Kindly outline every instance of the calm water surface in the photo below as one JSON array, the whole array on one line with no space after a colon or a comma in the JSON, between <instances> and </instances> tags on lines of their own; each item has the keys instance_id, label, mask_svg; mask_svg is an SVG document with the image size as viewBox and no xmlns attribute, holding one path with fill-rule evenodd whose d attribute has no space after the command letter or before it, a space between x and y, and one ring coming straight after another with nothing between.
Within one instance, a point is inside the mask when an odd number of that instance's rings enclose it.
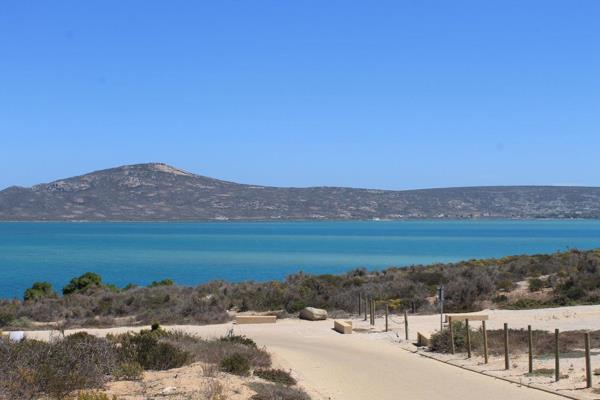
<instances>
[{"instance_id":1,"label":"calm water surface","mask_svg":"<svg viewBox=\"0 0 600 400\"><path fill-rule=\"evenodd\" d=\"M87 271L93 271L102 275L105 281L121 286L128 283L145 284L157 279L170 278L181 284L193 285L215 279L224 279L230 281L278 279L301 270L310 273L340 273L356 267L379 268L454 261L484 257L498 257L515 254L550 252L572 248L588 249L600 246L600 220L565 220L561 221L415 221L295 222L197 223L0 223L0 297L19 297L34 281L47 280L59 289L71 278Z\"/></svg>"}]
</instances>

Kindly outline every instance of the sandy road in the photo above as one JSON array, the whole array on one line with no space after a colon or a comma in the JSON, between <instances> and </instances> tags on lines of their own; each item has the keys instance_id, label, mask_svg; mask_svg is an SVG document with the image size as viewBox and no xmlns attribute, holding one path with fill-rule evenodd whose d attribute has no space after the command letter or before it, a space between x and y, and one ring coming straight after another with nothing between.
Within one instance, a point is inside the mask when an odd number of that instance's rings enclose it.
<instances>
[{"instance_id":1,"label":"sandy road","mask_svg":"<svg viewBox=\"0 0 600 400\"><path fill-rule=\"evenodd\" d=\"M330 331L331 321L310 332L298 329L283 336L275 329L238 329L265 346L288 366L297 372L302 381L315 397L351 400L378 399L382 400L415 399L446 399L451 400L480 399L493 400L558 399L562 397L549 394L464 370L428 359L403 350L388 340L371 339L361 334L343 336ZM295 321L301 324L312 324L302 321Z\"/></svg>"},{"instance_id":2,"label":"sandy road","mask_svg":"<svg viewBox=\"0 0 600 400\"><path fill-rule=\"evenodd\" d=\"M393 342L395 334L364 334L340 335L331 330L332 320L313 322L290 319L267 325L239 325L227 324L203 326L175 326L171 328L207 337L224 335L232 327L236 334L243 334L253 338L258 344L266 346L273 355L276 363L295 372L302 384L315 399L354 400L376 399L381 400L415 399L484 400L547 400L563 398L468 371L419 356L401 349L399 345ZM104 335L110 332L121 332L132 328L114 328L110 329L87 329L91 334ZM48 338L49 331L28 332L29 337Z\"/></svg>"}]
</instances>

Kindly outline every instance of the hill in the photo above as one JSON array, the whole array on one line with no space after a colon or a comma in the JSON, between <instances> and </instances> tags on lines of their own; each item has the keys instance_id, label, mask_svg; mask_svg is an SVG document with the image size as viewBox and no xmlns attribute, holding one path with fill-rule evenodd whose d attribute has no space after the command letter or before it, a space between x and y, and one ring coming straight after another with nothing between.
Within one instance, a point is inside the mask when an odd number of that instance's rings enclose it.
<instances>
[{"instance_id":1,"label":"hill","mask_svg":"<svg viewBox=\"0 0 600 400\"><path fill-rule=\"evenodd\" d=\"M160 163L149 163L117 167L30 187L11 187L0 191L0 220L277 220L300 219L351 219L460 218L600 218L600 188L592 187L519 186L450 188L397 191L330 187L288 188L239 184L194 174Z\"/></svg>"}]
</instances>

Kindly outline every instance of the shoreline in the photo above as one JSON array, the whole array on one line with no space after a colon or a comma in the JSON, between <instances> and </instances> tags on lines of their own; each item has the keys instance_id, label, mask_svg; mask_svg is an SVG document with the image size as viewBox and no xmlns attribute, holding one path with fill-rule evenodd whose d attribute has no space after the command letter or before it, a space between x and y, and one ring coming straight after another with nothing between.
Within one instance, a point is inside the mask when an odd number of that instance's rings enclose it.
<instances>
[{"instance_id":1,"label":"shoreline","mask_svg":"<svg viewBox=\"0 0 600 400\"><path fill-rule=\"evenodd\" d=\"M436 218L432 217L424 218L417 217L397 218L381 218L375 217L371 219L357 219L341 218L337 219L327 218L302 218L298 219L290 218L254 219L242 218L238 219L234 218L224 219L215 218L209 219L178 219L164 220L160 219L154 220L141 219L121 220L99 219L88 219L76 220L72 219L56 220L39 220L35 219L5 220L0 219L0 223L138 223L142 224L153 223L267 223L271 222L275 223L298 222L407 222L434 222L485 221L487 222L496 221L500 222L505 221L600 221L600 216L595 218L575 217L468 217L460 218L456 217L448 218L444 217Z\"/></svg>"}]
</instances>

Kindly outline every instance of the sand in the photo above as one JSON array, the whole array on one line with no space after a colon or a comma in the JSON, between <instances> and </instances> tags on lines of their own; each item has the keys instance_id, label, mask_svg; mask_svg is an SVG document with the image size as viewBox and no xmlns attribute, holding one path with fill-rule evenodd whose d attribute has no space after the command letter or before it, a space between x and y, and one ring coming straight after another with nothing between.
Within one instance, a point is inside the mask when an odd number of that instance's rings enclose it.
<instances>
[{"instance_id":1,"label":"sand","mask_svg":"<svg viewBox=\"0 0 600 400\"><path fill-rule=\"evenodd\" d=\"M382 332L384 321L380 316L374 329L361 319L354 319L354 325L359 330L351 335L341 335L332 330L333 320L311 322L295 319L280 320L275 324L245 325L224 324L204 326L173 326L169 328L209 337L223 336L232 327L235 333L249 336L272 353L276 366L292 370L303 388L315 399L382 399L480 399L491 400L558 399L558 396L470 371L413 353L417 349L408 341L404 341L404 322L402 316L392 316L390 320L391 332ZM600 306L581 306L550 309L521 311L488 311L490 318L488 325L491 329L500 328L505 321L513 328L523 328L530 324L536 329L552 330L557 327L562 330L600 329ZM494 359L488 366L482 367L479 359L465 360L464 354L451 357L435 355L440 359L501 376L508 375L518 380L527 364L521 359L514 359L515 363L522 364L521 369L515 368L507 374L502 371L500 359ZM439 315L426 316L409 316L410 338L415 340L417 330L429 334L439 328ZM571 390L573 385L581 387L580 368L564 360L565 368L571 369L572 380L560 383L569 387L567 391L558 386L562 393L581 398L595 398L591 391ZM140 329L119 327L110 329L86 329L90 334L102 335ZM27 332L31 338L48 339L53 332L47 331ZM550 388L554 387L551 382L541 383ZM594 382L597 388L600 384L596 378ZM600 357L597 362L600 367Z\"/></svg>"}]
</instances>

